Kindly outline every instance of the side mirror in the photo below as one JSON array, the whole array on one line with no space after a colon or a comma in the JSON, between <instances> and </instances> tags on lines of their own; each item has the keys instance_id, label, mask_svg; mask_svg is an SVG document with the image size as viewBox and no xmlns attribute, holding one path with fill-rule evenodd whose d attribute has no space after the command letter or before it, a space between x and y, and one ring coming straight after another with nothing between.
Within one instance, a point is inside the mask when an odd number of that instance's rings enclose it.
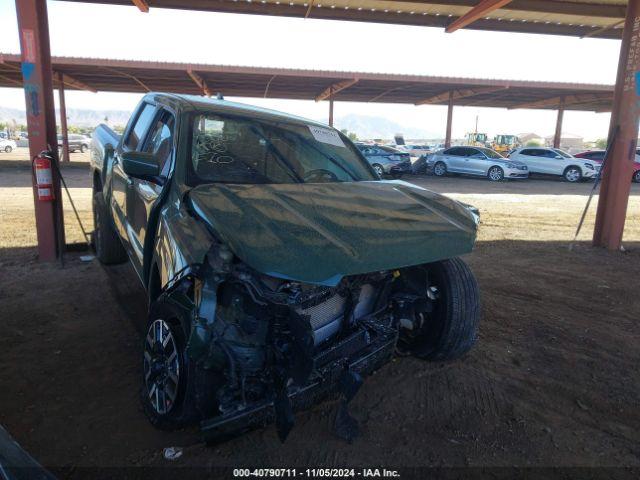
<instances>
[{"instance_id":1,"label":"side mirror","mask_svg":"<svg viewBox=\"0 0 640 480\"><path fill-rule=\"evenodd\" d=\"M125 173L130 176L135 178L148 179L159 176L160 172L160 168L157 160L153 154L151 153L133 151L123 152L121 156L122 162L122 167Z\"/></svg>"}]
</instances>

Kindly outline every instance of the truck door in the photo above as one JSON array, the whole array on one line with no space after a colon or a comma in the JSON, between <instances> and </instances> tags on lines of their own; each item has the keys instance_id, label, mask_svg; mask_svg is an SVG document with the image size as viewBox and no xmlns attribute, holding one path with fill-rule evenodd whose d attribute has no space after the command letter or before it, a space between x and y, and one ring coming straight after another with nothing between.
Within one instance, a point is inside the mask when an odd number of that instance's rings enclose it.
<instances>
[{"instance_id":1,"label":"truck door","mask_svg":"<svg viewBox=\"0 0 640 480\"><path fill-rule=\"evenodd\" d=\"M142 269L143 263L144 243L148 228L151 211L161 192L168 178L174 155L174 142L175 118L172 113L164 109L159 109L149 130L147 135L142 143L140 150L154 155L160 167L160 174L158 178L150 179L141 179L137 178L131 179L130 185L127 195L127 218L129 222L130 243L132 248L134 261L138 261L136 267Z\"/></svg>"},{"instance_id":2,"label":"truck door","mask_svg":"<svg viewBox=\"0 0 640 480\"><path fill-rule=\"evenodd\" d=\"M121 144L114 153L113 161L110 203L113 214L113 219L126 248L131 254L131 246L129 243L131 236L129 232L130 228L126 213L127 207L127 196L133 180L123 171L121 157L122 152L139 150L142 146L142 142L155 116L156 110L156 106L149 103L143 103L139 108L136 113L132 124L128 126Z\"/></svg>"}]
</instances>

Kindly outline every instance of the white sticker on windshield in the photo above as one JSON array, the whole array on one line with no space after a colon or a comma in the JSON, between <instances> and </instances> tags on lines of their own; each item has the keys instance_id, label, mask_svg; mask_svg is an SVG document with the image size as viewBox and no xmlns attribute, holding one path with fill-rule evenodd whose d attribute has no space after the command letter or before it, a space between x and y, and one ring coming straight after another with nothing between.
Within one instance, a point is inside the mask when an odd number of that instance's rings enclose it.
<instances>
[{"instance_id":1,"label":"white sticker on windshield","mask_svg":"<svg viewBox=\"0 0 640 480\"><path fill-rule=\"evenodd\" d=\"M308 126L312 135L317 141L340 147L346 148L346 146L339 135L336 131L332 129L319 127L315 126Z\"/></svg>"}]
</instances>

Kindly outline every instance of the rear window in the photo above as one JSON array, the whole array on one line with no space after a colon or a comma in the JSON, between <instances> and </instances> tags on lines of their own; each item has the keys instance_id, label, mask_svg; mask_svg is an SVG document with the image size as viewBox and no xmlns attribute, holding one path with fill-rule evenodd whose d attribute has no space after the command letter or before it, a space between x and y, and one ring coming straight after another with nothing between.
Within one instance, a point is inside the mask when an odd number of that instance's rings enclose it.
<instances>
[{"instance_id":1,"label":"rear window","mask_svg":"<svg viewBox=\"0 0 640 480\"><path fill-rule=\"evenodd\" d=\"M404 153L399 150L395 148L391 147L383 146L378 146L377 148L385 153L396 154Z\"/></svg>"},{"instance_id":2,"label":"rear window","mask_svg":"<svg viewBox=\"0 0 640 480\"><path fill-rule=\"evenodd\" d=\"M501 155L491 149L485 148L480 147L476 149L479 150L487 156L488 158L495 159L503 158Z\"/></svg>"},{"instance_id":3,"label":"rear window","mask_svg":"<svg viewBox=\"0 0 640 480\"><path fill-rule=\"evenodd\" d=\"M558 154L564 158L573 158L573 156L567 153L562 150L558 149L552 149L552 151Z\"/></svg>"}]
</instances>

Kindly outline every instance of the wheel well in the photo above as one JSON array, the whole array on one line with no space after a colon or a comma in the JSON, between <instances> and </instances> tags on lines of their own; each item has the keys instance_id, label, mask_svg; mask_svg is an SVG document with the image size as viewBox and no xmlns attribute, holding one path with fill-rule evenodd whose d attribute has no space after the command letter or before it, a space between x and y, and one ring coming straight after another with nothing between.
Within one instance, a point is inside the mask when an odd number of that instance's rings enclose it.
<instances>
[{"instance_id":1,"label":"wheel well","mask_svg":"<svg viewBox=\"0 0 640 480\"><path fill-rule=\"evenodd\" d=\"M582 168L580 166L576 165L570 165L566 167L563 173L566 173L569 169L573 168L577 168L582 174Z\"/></svg>"},{"instance_id":2,"label":"wheel well","mask_svg":"<svg viewBox=\"0 0 640 480\"><path fill-rule=\"evenodd\" d=\"M94 171L93 178L93 188L94 192L101 192L102 190L102 183L100 175L98 171Z\"/></svg>"}]
</instances>

